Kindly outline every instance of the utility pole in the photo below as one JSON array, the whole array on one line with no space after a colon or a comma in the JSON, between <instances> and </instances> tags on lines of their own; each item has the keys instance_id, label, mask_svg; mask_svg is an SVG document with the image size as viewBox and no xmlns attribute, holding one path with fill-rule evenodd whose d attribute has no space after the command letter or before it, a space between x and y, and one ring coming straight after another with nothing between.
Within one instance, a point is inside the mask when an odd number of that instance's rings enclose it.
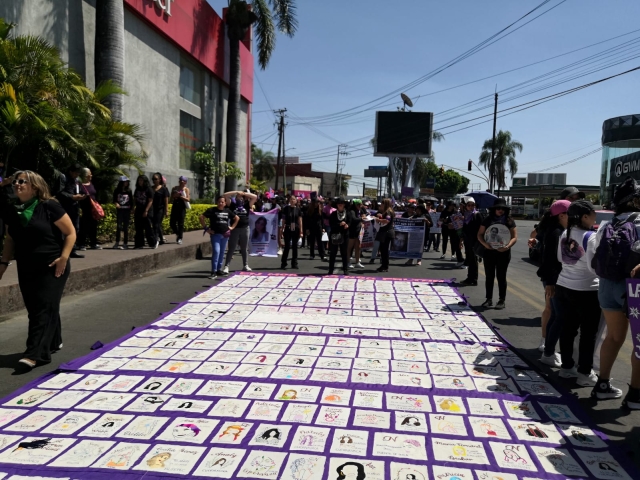
<instances>
[{"instance_id":1,"label":"utility pole","mask_svg":"<svg viewBox=\"0 0 640 480\"><path fill-rule=\"evenodd\" d=\"M340 197L341 189L341 185L339 171L340 173L340 155L349 155L349 153L345 151L348 145L344 144L340 144L338 147L337 158L336 163L335 186L336 196Z\"/></svg>"},{"instance_id":2,"label":"utility pole","mask_svg":"<svg viewBox=\"0 0 640 480\"><path fill-rule=\"evenodd\" d=\"M490 172L490 190L493 195L494 192L494 182L496 178L495 171L495 159L496 137L497 113L498 101L497 84L496 86L495 98L494 111L493 132L492 147L492 154ZM498 183L498 190L500 189L500 185Z\"/></svg>"},{"instance_id":3,"label":"utility pole","mask_svg":"<svg viewBox=\"0 0 640 480\"><path fill-rule=\"evenodd\" d=\"M280 115L280 120L278 124L278 129L279 137L278 141L277 162L275 184L275 191L278 192L279 182L278 170L280 169L281 155L283 141L284 127L284 116L287 109L276 110L273 112Z\"/></svg>"},{"instance_id":4,"label":"utility pole","mask_svg":"<svg viewBox=\"0 0 640 480\"><path fill-rule=\"evenodd\" d=\"M362 197L366 196L365 195L365 182L363 182L363 184Z\"/></svg>"},{"instance_id":5,"label":"utility pole","mask_svg":"<svg viewBox=\"0 0 640 480\"><path fill-rule=\"evenodd\" d=\"M285 125L287 125L283 123L282 132L282 144L283 176L283 186L284 192L285 198L287 194L286 173L286 158L285 137Z\"/></svg>"}]
</instances>

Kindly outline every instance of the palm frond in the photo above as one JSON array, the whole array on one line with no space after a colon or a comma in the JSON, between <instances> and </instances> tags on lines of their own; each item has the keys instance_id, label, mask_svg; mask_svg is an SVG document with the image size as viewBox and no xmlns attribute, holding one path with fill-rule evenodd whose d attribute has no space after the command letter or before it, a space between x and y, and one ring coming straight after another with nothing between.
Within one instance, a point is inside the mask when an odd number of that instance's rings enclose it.
<instances>
[{"instance_id":1,"label":"palm frond","mask_svg":"<svg viewBox=\"0 0 640 480\"><path fill-rule=\"evenodd\" d=\"M298 26L298 22L296 16L296 8L295 0L269 0L270 3L274 11L279 31L291 37L293 37L297 30Z\"/></svg>"},{"instance_id":2,"label":"palm frond","mask_svg":"<svg viewBox=\"0 0 640 480\"><path fill-rule=\"evenodd\" d=\"M255 31L258 53L258 60L260 67L264 70L267 66L276 44L276 32L271 11L266 0L254 0L253 4L254 12L257 16L257 20L255 23Z\"/></svg>"}]
</instances>

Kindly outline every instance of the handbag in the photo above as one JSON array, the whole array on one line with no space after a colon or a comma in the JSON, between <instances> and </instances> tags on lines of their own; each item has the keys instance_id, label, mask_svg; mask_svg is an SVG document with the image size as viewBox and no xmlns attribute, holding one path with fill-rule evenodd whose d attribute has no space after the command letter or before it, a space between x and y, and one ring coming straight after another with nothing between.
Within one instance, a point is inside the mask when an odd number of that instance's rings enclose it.
<instances>
[{"instance_id":1,"label":"handbag","mask_svg":"<svg viewBox=\"0 0 640 480\"><path fill-rule=\"evenodd\" d=\"M343 234L341 233L334 233L332 234L331 235L331 243L335 245L339 245L343 243L344 239Z\"/></svg>"},{"instance_id":2,"label":"handbag","mask_svg":"<svg viewBox=\"0 0 640 480\"><path fill-rule=\"evenodd\" d=\"M231 230L228 230L224 232L223 235L224 238L229 238L231 235Z\"/></svg>"},{"instance_id":3,"label":"handbag","mask_svg":"<svg viewBox=\"0 0 640 480\"><path fill-rule=\"evenodd\" d=\"M97 221L102 220L105 216L104 210L101 205L90 197L89 193L83 184L83 189L84 189L89 199L91 206L91 212L93 219Z\"/></svg>"},{"instance_id":4,"label":"handbag","mask_svg":"<svg viewBox=\"0 0 640 480\"><path fill-rule=\"evenodd\" d=\"M321 240L323 242L328 242L329 240L328 234L325 231L322 235Z\"/></svg>"},{"instance_id":5,"label":"handbag","mask_svg":"<svg viewBox=\"0 0 640 480\"><path fill-rule=\"evenodd\" d=\"M183 203L185 204L185 208L186 210L190 210L192 208L190 202L186 201Z\"/></svg>"},{"instance_id":6,"label":"handbag","mask_svg":"<svg viewBox=\"0 0 640 480\"><path fill-rule=\"evenodd\" d=\"M484 258L483 257L485 253L486 249L480 242L476 242L473 246L472 248L475 255L480 258Z\"/></svg>"}]
</instances>

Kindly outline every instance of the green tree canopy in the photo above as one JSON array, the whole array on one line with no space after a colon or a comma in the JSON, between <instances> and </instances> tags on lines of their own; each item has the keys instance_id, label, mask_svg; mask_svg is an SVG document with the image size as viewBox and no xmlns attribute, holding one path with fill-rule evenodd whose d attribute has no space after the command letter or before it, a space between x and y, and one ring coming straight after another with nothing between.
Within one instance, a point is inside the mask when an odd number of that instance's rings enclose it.
<instances>
[{"instance_id":1,"label":"green tree canopy","mask_svg":"<svg viewBox=\"0 0 640 480\"><path fill-rule=\"evenodd\" d=\"M272 152L264 151L252 144L252 178L261 181L270 180L274 178L276 174L276 170L272 162L275 156Z\"/></svg>"},{"instance_id":2,"label":"green tree canopy","mask_svg":"<svg viewBox=\"0 0 640 480\"><path fill-rule=\"evenodd\" d=\"M436 195L448 197L452 197L457 194L467 193L470 180L452 169L444 170L433 162L427 161L423 159L418 159L420 163L420 169L421 187L425 187L427 178L436 178L436 188L435 186Z\"/></svg>"}]
</instances>

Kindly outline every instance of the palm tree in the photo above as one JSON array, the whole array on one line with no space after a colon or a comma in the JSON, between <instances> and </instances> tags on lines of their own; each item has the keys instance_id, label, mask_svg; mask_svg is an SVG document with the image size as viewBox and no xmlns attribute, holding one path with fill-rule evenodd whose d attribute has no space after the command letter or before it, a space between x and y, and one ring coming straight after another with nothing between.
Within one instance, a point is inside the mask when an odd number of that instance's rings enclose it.
<instances>
[{"instance_id":1,"label":"palm tree","mask_svg":"<svg viewBox=\"0 0 640 480\"><path fill-rule=\"evenodd\" d=\"M96 88L106 81L110 81L120 88L124 88L124 54L125 50L124 29L124 2L120 0L96 0L96 23L94 60L95 64L95 84ZM123 93L109 95L103 103L111 110L111 114L114 121L122 121L124 104Z\"/></svg>"},{"instance_id":2,"label":"palm tree","mask_svg":"<svg viewBox=\"0 0 640 480\"><path fill-rule=\"evenodd\" d=\"M245 37L254 22L259 66L265 70L275 49L276 39L276 28L290 37L295 34L297 27L295 0L253 0L251 9L245 0L228 0L228 8L226 18L227 30L230 52L230 66L229 95L227 115L227 134L226 157L227 163L237 163L239 156L240 121L241 106L240 101L240 84L241 78L240 55L240 43ZM226 191L236 190L237 180L227 177L226 182Z\"/></svg>"},{"instance_id":3,"label":"palm tree","mask_svg":"<svg viewBox=\"0 0 640 480\"><path fill-rule=\"evenodd\" d=\"M492 165L492 151L493 139L489 139L484 142L481 153L479 157L479 164L484 166L489 172L490 188L494 181L496 182L499 190L506 187L505 175L507 167L512 179L517 172L518 166L516 158L517 151L523 151L523 146L520 142L513 140L511 132L501 130L497 133L495 145L496 147L495 156Z\"/></svg>"},{"instance_id":4,"label":"palm tree","mask_svg":"<svg viewBox=\"0 0 640 480\"><path fill-rule=\"evenodd\" d=\"M263 180L270 180L274 178L276 174L276 171L273 165L273 161L275 157L272 152L264 151L262 149L252 146L252 178L262 181Z\"/></svg>"}]
</instances>

